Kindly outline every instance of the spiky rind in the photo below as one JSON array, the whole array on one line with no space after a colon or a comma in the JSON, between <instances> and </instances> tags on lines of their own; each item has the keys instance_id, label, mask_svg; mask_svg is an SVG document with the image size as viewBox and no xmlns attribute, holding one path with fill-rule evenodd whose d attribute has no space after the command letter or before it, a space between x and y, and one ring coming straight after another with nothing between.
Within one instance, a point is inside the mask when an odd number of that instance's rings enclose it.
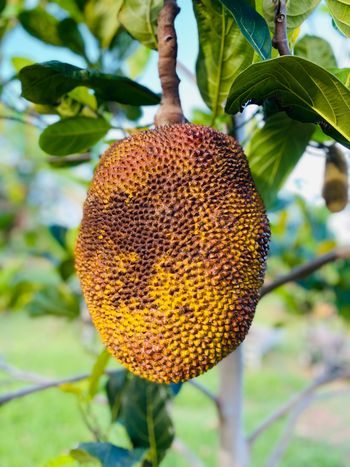
<instances>
[{"instance_id":1,"label":"spiky rind","mask_svg":"<svg viewBox=\"0 0 350 467\"><path fill-rule=\"evenodd\" d=\"M241 148L233 138L207 127L190 124L178 124L138 133L116 145L112 145L104 154L97 169L84 206L84 214L76 249L76 265L84 293L93 321L109 351L132 372L151 381L164 383L184 381L208 370L239 345L247 333L253 317L263 279L270 232L265 210L251 176L246 158Z\"/></svg>"}]
</instances>

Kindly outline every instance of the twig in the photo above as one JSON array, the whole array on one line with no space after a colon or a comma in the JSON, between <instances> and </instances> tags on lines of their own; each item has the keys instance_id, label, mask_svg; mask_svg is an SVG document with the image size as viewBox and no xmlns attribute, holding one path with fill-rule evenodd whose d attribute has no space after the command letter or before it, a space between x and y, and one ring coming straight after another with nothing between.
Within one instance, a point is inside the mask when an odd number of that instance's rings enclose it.
<instances>
[{"instance_id":1,"label":"twig","mask_svg":"<svg viewBox=\"0 0 350 467\"><path fill-rule=\"evenodd\" d=\"M339 379L350 379L350 368L331 368L316 379L308 386L299 393L295 395L286 403L265 419L248 437L248 442L251 446L261 434L270 427L273 423L286 414L295 407L303 403L304 400L310 400L310 396L313 396L315 392L319 387Z\"/></svg>"},{"instance_id":2,"label":"twig","mask_svg":"<svg viewBox=\"0 0 350 467\"><path fill-rule=\"evenodd\" d=\"M314 396L310 395L302 400L301 400L299 404L295 406L289 416L287 424L284 431L275 448L269 458L266 464L266 467L277 467L280 459L287 448L294 433L294 429L298 419L301 414L308 406L313 398Z\"/></svg>"},{"instance_id":3,"label":"twig","mask_svg":"<svg viewBox=\"0 0 350 467\"><path fill-rule=\"evenodd\" d=\"M15 391L0 396L0 406L13 400L24 397L31 394L55 387L58 387L65 384L77 382L87 379L91 376L91 372L89 373L85 373L71 377L61 379L52 381L43 382L34 386L33 386ZM105 374L110 376L115 372L112 370L110 371L106 371Z\"/></svg>"},{"instance_id":4,"label":"twig","mask_svg":"<svg viewBox=\"0 0 350 467\"><path fill-rule=\"evenodd\" d=\"M194 387L207 397L218 407L219 407L219 401L215 394L212 392L207 388L201 384L194 380L191 380L187 382Z\"/></svg>"},{"instance_id":5,"label":"twig","mask_svg":"<svg viewBox=\"0 0 350 467\"><path fill-rule=\"evenodd\" d=\"M33 126L40 129L43 127L33 122L24 120L18 117L13 116L1 115L0 114L0 119L5 120L13 121L15 122Z\"/></svg>"},{"instance_id":6,"label":"twig","mask_svg":"<svg viewBox=\"0 0 350 467\"><path fill-rule=\"evenodd\" d=\"M75 154L64 156L49 156L46 160L50 163L55 163L74 162L81 162L90 161L91 159L91 154L89 153L85 153L83 154Z\"/></svg>"},{"instance_id":7,"label":"twig","mask_svg":"<svg viewBox=\"0 0 350 467\"><path fill-rule=\"evenodd\" d=\"M4 363L0 363L0 371L2 371L7 374L13 379L17 380L30 382L40 384L44 384L49 382L49 380L42 376L34 373L28 372L26 372L11 366Z\"/></svg>"},{"instance_id":8,"label":"twig","mask_svg":"<svg viewBox=\"0 0 350 467\"><path fill-rule=\"evenodd\" d=\"M341 259L350 258L350 245L345 247L339 247L330 252L315 259L301 266L297 267L291 271L287 274L263 286L261 290L260 298L271 292L277 288L285 284L302 278L309 275L323 266L331 262Z\"/></svg>"},{"instance_id":9,"label":"twig","mask_svg":"<svg viewBox=\"0 0 350 467\"><path fill-rule=\"evenodd\" d=\"M193 83L193 84L197 85L197 82L196 75L185 66L182 62L178 61L177 62L177 69L183 73L183 75L187 77L187 79Z\"/></svg>"},{"instance_id":10,"label":"twig","mask_svg":"<svg viewBox=\"0 0 350 467\"><path fill-rule=\"evenodd\" d=\"M182 111L179 93L179 79L176 73L177 43L176 32L174 26L175 19L180 10L175 0L164 0L164 5L159 15L157 35L158 37L158 50L159 54L158 63L158 69L162 90L162 97L160 107L155 117L155 125L159 126L184 122L184 116Z\"/></svg>"},{"instance_id":11,"label":"twig","mask_svg":"<svg viewBox=\"0 0 350 467\"><path fill-rule=\"evenodd\" d=\"M287 21L286 0L273 0L275 4L275 15L274 19L275 25L275 30L272 42L273 47L277 49L280 55L291 55L291 52L289 48L287 32Z\"/></svg>"},{"instance_id":12,"label":"twig","mask_svg":"<svg viewBox=\"0 0 350 467\"><path fill-rule=\"evenodd\" d=\"M175 438L173 442L171 447L181 455L187 462L190 466L191 467L204 467L203 463L188 447L183 441L178 438Z\"/></svg>"}]
</instances>

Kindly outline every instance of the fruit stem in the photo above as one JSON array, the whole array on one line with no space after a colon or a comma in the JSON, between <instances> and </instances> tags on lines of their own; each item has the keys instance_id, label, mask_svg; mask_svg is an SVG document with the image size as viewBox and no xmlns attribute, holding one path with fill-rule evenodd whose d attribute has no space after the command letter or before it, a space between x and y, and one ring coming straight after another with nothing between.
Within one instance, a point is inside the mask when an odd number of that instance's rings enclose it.
<instances>
[{"instance_id":1,"label":"fruit stem","mask_svg":"<svg viewBox=\"0 0 350 467\"><path fill-rule=\"evenodd\" d=\"M274 18L275 26L275 30L272 42L273 47L277 49L280 55L291 55L291 53L288 42L287 29L287 21L286 0L273 0L275 5L275 14Z\"/></svg>"},{"instance_id":2,"label":"fruit stem","mask_svg":"<svg viewBox=\"0 0 350 467\"><path fill-rule=\"evenodd\" d=\"M176 72L177 44L177 38L174 23L176 17L180 10L175 0L164 0L164 5L158 17L158 28L157 32L159 57L158 60L158 71L162 89L162 97L159 109L155 117L155 125L158 126L186 122L182 111L179 93L179 86L180 80Z\"/></svg>"}]
</instances>

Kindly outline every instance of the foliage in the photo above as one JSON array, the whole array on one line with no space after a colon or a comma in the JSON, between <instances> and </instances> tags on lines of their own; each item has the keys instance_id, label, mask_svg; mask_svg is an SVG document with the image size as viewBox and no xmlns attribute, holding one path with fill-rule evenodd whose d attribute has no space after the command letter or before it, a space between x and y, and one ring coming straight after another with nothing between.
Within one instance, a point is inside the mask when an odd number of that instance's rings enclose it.
<instances>
[{"instance_id":1,"label":"foliage","mask_svg":"<svg viewBox=\"0 0 350 467\"><path fill-rule=\"evenodd\" d=\"M51 46L67 57L65 62L53 60L37 63L27 56L12 57L11 71L0 76L1 114L6 138L16 150L14 155L5 147L2 152L0 182L0 309L14 311L25 310L32 316L54 315L70 319L82 318L82 299L75 275L73 258L75 225L48 220L42 214L48 190L37 193L35 188L45 176L56 177L56 187L70 183L77 190L85 191L102 147L108 138L123 137L144 127L141 107L159 105L160 95L135 80L144 70L157 47L157 18L162 1L53 0L46 2L12 2L0 1L0 41L3 48L14 29L30 35L49 51ZM350 128L348 115L350 111L349 68L339 68L331 44L321 37L306 34L298 40L300 28L315 10L332 18L335 26L343 35L350 36L350 5L336 0L327 0L325 7L321 7L318 0L287 2L288 39L295 55L279 57L271 45L274 28L274 9L271 0L192 0L198 30L199 46L196 68L197 86L208 109L194 112L195 123L210 124L235 135L239 129L233 115L251 103L260 106L251 117L243 112L243 125L250 129L246 150L253 176L270 212L274 238L269 269L271 276L296 266L320 253L328 252L336 244L327 226L327 216L322 209L310 208L300 199L285 202L279 195L284 183L310 144L323 147L337 142L350 148ZM182 386L157 385L135 377L123 370L110 370L107 353L98 355L88 381L62 386L61 390L74 395L95 440L83 442L61 458L63 466L66 461L107 466L159 465L175 437L169 406ZM319 299L316 290L336 307L342 318L350 319L349 264L344 261L278 292L289 311L309 312ZM125 431L127 446L97 432L91 412L93 402L101 395L108 401L110 424ZM48 205L52 209L58 196L56 192Z\"/></svg>"}]
</instances>

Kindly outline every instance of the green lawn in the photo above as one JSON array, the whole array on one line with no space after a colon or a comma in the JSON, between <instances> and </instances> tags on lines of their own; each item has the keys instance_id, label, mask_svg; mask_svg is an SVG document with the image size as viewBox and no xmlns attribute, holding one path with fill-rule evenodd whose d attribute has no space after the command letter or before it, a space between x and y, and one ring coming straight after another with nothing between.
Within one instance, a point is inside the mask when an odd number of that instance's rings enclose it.
<instances>
[{"instance_id":1,"label":"green lawn","mask_svg":"<svg viewBox=\"0 0 350 467\"><path fill-rule=\"evenodd\" d=\"M80 442L92 440L91 435L81 419L76 397L57 389L51 389L4 405L0 410L0 467L44 467L49 459L66 452ZM30 319L23 314L11 315L0 315L0 355L7 363L27 371L37 372L49 378L69 376L89 371L94 361L94 356L82 346L82 330L78 323L48 318ZM260 369L247 371L245 379L245 418L247 431L251 430L267 415L287 399L292 394L306 385L308 380L299 365L296 350L300 344L300 329L296 329L288 334L282 346L265 358ZM185 384L175 400L173 412L177 435L209 467L215 467L218 444L217 434L218 426L215 409L210 401L189 384ZM281 463L281 467L343 467L347 465L343 447L331 445L324 441L312 441L308 438L294 437ZM283 422L275 425L258 440L254 449L251 466L262 467L283 426ZM173 449L166 457L163 463L164 467L187 467L187 462ZM218 382L218 370L214 369L198 379L202 383L215 390ZM9 384L6 376L1 373L0 392L17 389L19 383ZM101 405L96 408L101 425L106 424L107 410ZM114 441L124 435L117 428L111 437ZM343 398L342 403L348 405L350 400Z\"/></svg>"}]
</instances>

